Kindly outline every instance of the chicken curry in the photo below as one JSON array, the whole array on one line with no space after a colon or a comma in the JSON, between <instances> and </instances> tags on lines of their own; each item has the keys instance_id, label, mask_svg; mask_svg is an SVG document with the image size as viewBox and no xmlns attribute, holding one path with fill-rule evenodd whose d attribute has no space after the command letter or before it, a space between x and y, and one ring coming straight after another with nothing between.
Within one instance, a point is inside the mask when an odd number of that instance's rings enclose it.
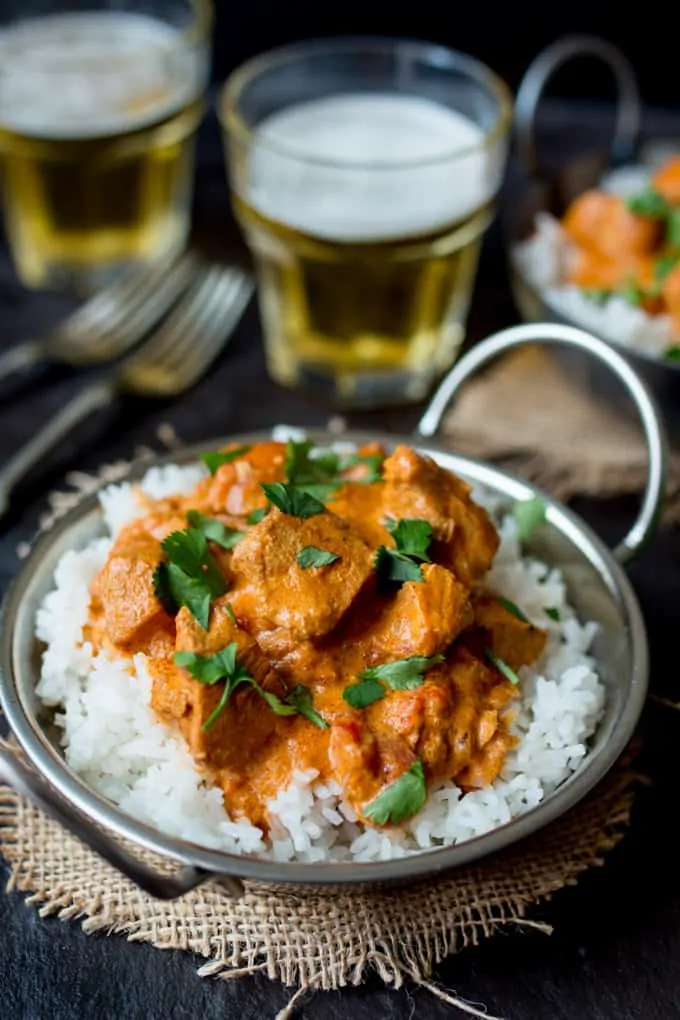
<instances>
[{"instance_id":1,"label":"chicken curry","mask_svg":"<svg viewBox=\"0 0 680 1020\"><path fill-rule=\"evenodd\" d=\"M86 639L115 656L144 653L152 680L151 707L160 720L178 730L209 782L220 785L228 813L268 828L267 802L289 783L295 769L316 769L322 780L336 780L358 817L372 826L396 824L420 809L431 783L450 778L465 790L489 785L497 776L514 741L509 729L520 669L540 656L546 637L515 605L485 590L484 580L500 541L487 512L473 502L466 483L403 444L388 456L380 446L368 444L349 456L293 441L229 448L203 456L210 472L189 495L155 501L138 492L144 515L122 528L93 587Z\"/></svg>"},{"instance_id":2,"label":"chicken curry","mask_svg":"<svg viewBox=\"0 0 680 1020\"><path fill-rule=\"evenodd\" d=\"M568 273L568 281L576 285L595 301L604 301L613 294L620 294L631 304L642 308L650 314L667 314L670 318L674 335L680 338L680 157L673 157L655 172L647 189L626 198L600 190L588 190L571 203L562 220L562 228L575 249L575 257Z\"/></svg>"}]
</instances>

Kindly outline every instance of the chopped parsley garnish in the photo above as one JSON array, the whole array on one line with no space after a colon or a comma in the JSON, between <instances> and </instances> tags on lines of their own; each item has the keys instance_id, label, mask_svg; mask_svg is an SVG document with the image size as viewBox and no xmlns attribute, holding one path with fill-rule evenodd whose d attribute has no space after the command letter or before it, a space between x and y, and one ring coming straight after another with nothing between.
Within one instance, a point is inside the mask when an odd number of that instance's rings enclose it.
<instances>
[{"instance_id":1,"label":"chopped parsley garnish","mask_svg":"<svg viewBox=\"0 0 680 1020\"><path fill-rule=\"evenodd\" d=\"M160 545L166 558L157 566L153 576L155 594L168 613L173 614L183 605L188 609L204 629L208 630L211 601L225 593L227 589L226 581L208 548L208 541L204 532L196 528L190 527L185 530L172 533Z\"/></svg>"},{"instance_id":2,"label":"chopped parsley garnish","mask_svg":"<svg viewBox=\"0 0 680 1020\"><path fill-rule=\"evenodd\" d=\"M299 566L303 569L307 569L313 567L321 567L329 565L341 558L338 555L332 552L313 546L306 546L297 553L296 560Z\"/></svg>"},{"instance_id":3,"label":"chopped parsley garnish","mask_svg":"<svg viewBox=\"0 0 680 1020\"><path fill-rule=\"evenodd\" d=\"M224 680L224 687L217 705L202 726L203 732L211 727L224 710L233 691L242 683L252 684L259 691L259 686L243 665L237 660L237 644L233 642L218 652L206 657L186 650L174 653L173 660L176 665L186 669L196 679L201 683L211 686Z\"/></svg>"},{"instance_id":4,"label":"chopped parsley garnish","mask_svg":"<svg viewBox=\"0 0 680 1020\"><path fill-rule=\"evenodd\" d=\"M588 300L597 305L600 306L604 305L611 297L613 293L612 289L602 288L584 288L582 291L583 296Z\"/></svg>"},{"instance_id":5,"label":"chopped parsley garnish","mask_svg":"<svg viewBox=\"0 0 680 1020\"><path fill-rule=\"evenodd\" d=\"M268 504L267 506L253 510L246 518L246 523L251 526L261 522L269 511L270 507Z\"/></svg>"},{"instance_id":6,"label":"chopped parsley garnish","mask_svg":"<svg viewBox=\"0 0 680 1020\"><path fill-rule=\"evenodd\" d=\"M521 681L517 673L502 659L491 650L487 648L484 652L486 658L505 678L515 685L519 685Z\"/></svg>"},{"instance_id":7,"label":"chopped parsley garnish","mask_svg":"<svg viewBox=\"0 0 680 1020\"><path fill-rule=\"evenodd\" d=\"M401 583L408 581L423 582L421 567L408 556L395 550L382 546L377 549L374 561L375 570L381 581Z\"/></svg>"},{"instance_id":8,"label":"chopped parsley garnish","mask_svg":"<svg viewBox=\"0 0 680 1020\"><path fill-rule=\"evenodd\" d=\"M620 293L624 300L633 307L637 307L641 305L646 295L643 289L632 276L629 276L621 286Z\"/></svg>"},{"instance_id":9,"label":"chopped parsley garnish","mask_svg":"<svg viewBox=\"0 0 680 1020\"><path fill-rule=\"evenodd\" d=\"M671 208L669 212L666 227L665 240L668 245L675 249L680 249L680 210L677 208Z\"/></svg>"},{"instance_id":10,"label":"chopped parsley garnish","mask_svg":"<svg viewBox=\"0 0 680 1020\"><path fill-rule=\"evenodd\" d=\"M420 811L426 801L426 784L422 761L418 758L413 765L365 806L362 811L363 816L377 825L396 824Z\"/></svg>"},{"instance_id":11,"label":"chopped parsley garnish","mask_svg":"<svg viewBox=\"0 0 680 1020\"><path fill-rule=\"evenodd\" d=\"M522 622L526 623L530 623L530 620L516 604L510 600L502 596L498 596L497 601L512 615Z\"/></svg>"},{"instance_id":12,"label":"chopped parsley garnish","mask_svg":"<svg viewBox=\"0 0 680 1020\"><path fill-rule=\"evenodd\" d=\"M392 534L398 551L412 558L429 563L428 549L432 539L433 532L432 525L425 519L403 519L399 520L391 519L386 522L387 530Z\"/></svg>"},{"instance_id":13,"label":"chopped parsley garnish","mask_svg":"<svg viewBox=\"0 0 680 1020\"><path fill-rule=\"evenodd\" d=\"M666 199L652 188L648 188L631 197L626 202L627 207L634 215L645 218L658 219L665 219L669 211L669 205Z\"/></svg>"},{"instance_id":14,"label":"chopped parsley garnish","mask_svg":"<svg viewBox=\"0 0 680 1020\"><path fill-rule=\"evenodd\" d=\"M662 256L655 261L654 268L654 274L655 280L661 284L678 263L678 256Z\"/></svg>"},{"instance_id":15,"label":"chopped parsley garnish","mask_svg":"<svg viewBox=\"0 0 680 1020\"><path fill-rule=\"evenodd\" d=\"M533 536L534 529L546 521L546 507L541 499L535 497L523 501L519 501L514 504L513 513L517 527L517 536L520 541L528 541Z\"/></svg>"},{"instance_id":16,"label":"chopped parsley garnish","mask_svg":"<svg viewBox=\"0 0 680 1020\"><path fill-rule=\"evenodd\" d=\"M225 452L206 452L199 455L201 459L213 476L222 465L229 463L243 456L250 450L250 446L244 445Z\"/></svg>"},{"instance_id":17,"label":"chopped parsley garnish","mask_svg":"<svg viewBox=\"0 0 680 1020\"><path fill-rule=\"evenodd\" d=\"M443 655L415 656L371 667L356 675L360 683L348 685L343 691L343 699L354 708L364 708L385 696L388 687L394 690L414 690L421 686L424 681L424 674L432 667L444 661Z\"/></svg>"},{"instance_id":18,"label":"chopped parsley garnish","mask_svg":"<svg viewBox=\"0 0 680 1020\"><path fill-rule=\"evenodd\" d=\"M554 621L559 622L561 618L560 614L558 609L554 607L546 607L544 611L547 616Z\"/></svg>"},{"instance_id":19,"label":"chopped parsley garnish","mask_svg":"<svg viewBox=\"0 0 680 1020\"><path fill-rule=\"evenodd\" d=\"M313 496L323 501L330 499L345 482L344 473L356 464L365 464L368 469L366 476L359 481L367 484L381 481L380 469L384 458L380 455L366 455L354 454L343 456L332 450L317 449L311 441L290 441L286 444L285 472L287 482L305 490Z\"/></svg>"},{"instance_id":20,"label":"chopped parsley garnish","mask_svg":"<svg viewBox=\"0 0 680 1020\"><path fill-rule=\"evenodd\" d=\"M680 346L674 346L667 349L665 353L665 359L673 361L680 362Z\"/></svg>"},{"instance_id":21,"label":"chopped parsley garnish","mask_svg":"<svg viewBox=\"0 0 680 1020\"><path fill-rule=\"evenodd\" d=\"M186 516L191 527L203 532L206 538L225 549L232 549L243 537L243 532L225 525L217 519L206 516L195 510L189 510Z\"/></svg>"},{"instance_id":22,"label":"chopped parsley garnish","mask_svg":"<svg viewBox=\"0 0 680 1020\"><path fill-rule=\"evenodd\" d=\"M328 729L329 723L313 708L313 695L311 689L301 684L296 684L292 691L285 697L285 704L295 709L297 713L305 717L316 726L321 729Z\"/></svg>"},{"instance_id":23,"label":"chopped parsley garnish","mask_svg":"<svg viewBox=\"0 0 680 1020\"><path fill-rule=\"evenodd\" d=\"M248 683L278 716L303 715L320 728L327 728L328 724L313 708L313 697L310 689L299 684L283 699L261 687L239 660L237 655L238 647L236 642L232 642L219 652L205 656L189 651L180 651L175 653L173 658L176 665L186 669L199 682L211 686L224 680L224 689L217 705L209 717L202 726L202 730L207 730L214 723L224 710L233 691L242 683Z\"/></svg>"},{"instance_id":24,"label":"chopped parsley garnish","mask_svg":"<svg viewBox=\"0 0 680 1020\"><path fill-rule=\"evenodd\" d=\"M428 549L432 539L433 529L428 521L421 519L407 519L397 520L391 519L386 522L386 526L394 538L396 548L381 546L377 550L374 563L377 574L382 582L391 582L402 583L406 581L422 582L423 578L419 562L429 562Z\"/></svg>"},{"instance_id":25,"label":"chopped parsley garnish","mask_svg":"<svg viewBox=\"0 0 680 1020\"><path fill-rule=\"evenodd\" d=\"M302 518L308 518L317 514L324 513L326 509L323 503L307 491L286 483L276 482L272 483L261 483L261 487L267 496L270 502L285 514Z\"/></svg>"}]
</instances>

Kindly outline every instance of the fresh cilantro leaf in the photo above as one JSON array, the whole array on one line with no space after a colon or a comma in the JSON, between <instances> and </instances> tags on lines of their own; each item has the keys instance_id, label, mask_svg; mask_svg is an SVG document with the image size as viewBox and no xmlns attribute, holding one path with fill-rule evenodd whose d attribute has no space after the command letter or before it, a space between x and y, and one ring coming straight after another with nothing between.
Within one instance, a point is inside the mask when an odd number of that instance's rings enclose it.
<instances>
[{"instance_id":1,"label":"fresh cilantro leaf","mask_svg":"<svg viewBox=\"0 0 680 1020\"><path fill-rule=\"evenodd\" d=\"M160 545L167 559L159 564L153 574L154 590L161 603L170 614L175 613L180 606L186 606L204 629L208 629L211 600L225 593L227 589L226 582L208 548L206 536L201 530L190 527L183 531L171 533Z\"/></svg>"},{"instance_id":2,"label":"fresh cilantro leaf","mask_svg":"<svg viewBox=\"0 0 680 1020\"><path fill-rule=\"evenodd\" d=\"M405 519L397 520L391 519L386 522L387 530L391 533L395 541L397 551L407 556L426 562L430 560L427 551L432 540L433 530L431 524L425 519Z\"/></svg>"},{"instance_id":3,"label":"fresh cilantro leaf","mask_svg":"<svg viewBox=\"0 0 680 1020\"><path fill-rule=\"evenodd\" d=\"M321 501L326 500L337 491L342 482L339 476L339 457L332 451L325 451L315 458L310 455L315 448L313 442L289 440L286 447L285 471L287 482L303 490Z\"/></svg>"},{"instance_id":4,"label":"fresh cilantro leaf","mask_svg":"<svg viewBox=\"0 0 680 1020\"><path fill-rule=\"evenodd\" d=\"M520 678L514 670L491 650L487 648L484 653L489 662L508 680L515 685L521 684Z\"/></svg>"},{"instance_id":5,"label":"fresh cilantro leaf","mask_svg":"<svg viewBox=\"0 0 680 1020\"><path fill-rule=\"evenodd\" d=\"M520 608L512 601L502 596L497 596L497 600L504 608L521 622L530 623L530 621Z\"/></svg>"},{"instance_id":6,"label":"fresh cilantro leaf","mask_svg":"<svg viewBox=\"0 0 680 1020\"><path fill-rule=\"evenodd\" d=\"M396 824L420 811L426 801L426 784L422 762L418 758L410 768L372 800L362 811L363 816L377 825Z\"/></svg>"},{"instance_id":7,"label":"fresh cilantro leaf","mask_svg":"<svg viewBox=\"0 0 680 1020\"><path fill-rule=\"evenodd\" d=\"M408 581L422 582L423 578L420 566L407 555L396 550L382 546L377 549L374 561L374 567L381 581L402 583Z\"/></svg>"},{"instance_id":8,"label":"fresh cilantro leaf","mask_svg":"<svg viewBox=\"0 0 680 1020\"><path fill-rule=\"evenodd\" d=\"M284 513L301 518L308 518L317 514L324 513L326 509L323 503L303 489L298 488L293 485L277 482L273 483L261 483L261 487L270 501Z\"/></svg>"},{"instance_id":9,"label":"fresh cilantro leaf","mask_svg":"<svg viewBox=\"0 0 680 1020\"><path fill-rule=\"evenodd\" d=\"M263 689L258 684L253 684L258 693L274 712L277 716L292 716L298 714L298 710L295 706L287 704L276 695Z\"/></svg>"},{"instance_id":10,"label":"fresh cilantro leaf","mask_svg":"<svg viewBox=\"0 0 680 1020\"><path fill-rule=\"evenodd\" d=\"M667 349L665 353L665 359L676 362L680 362L680 346L674 346Z\"/></svg>"},{"instance_id":11,"label":"fresh cilantro leaf","mask_svg":"<svg viewBox=\"0 0 680 1020\"><path fill-rule=\"evenodd\" d=\"M584 288L582 291L583 296L588 300L597 305L600 306L604 305L614 293L611 289L603 288Z\"/></svg>"},{"instance_id":12,"label":"fresh cilantro leaf","mask_svg":"<svg viewBox=\"0 0 680 1020\"><path fill-rule=\"evenodd\" d=\"M234 625L237 625L237 620L232 606L230 602L227 602L224 607L227 614L229 618Z\"/></svg>"},{"instance_id":13,"label":"fresh cilantro leaf","mask_svg":"<svg viewBox=\"0 0 680 1020\"><path fill-rule=\"evenodd\" d=\"M211 727L224 710L233 691L242 683L248 683L259 690L258 686L248 671L237 659L237 644L233 642L221 650L211 655L204 656L188 651L176 652L173 659L176 665L187 669L190 674L201 683L211 686L220 681L224 680L224 688L216 707L202 726L203 732Z\"/></svg>"},{"instance_id":14,"label":"fresh cilantro leaf","mask_svg":"<svg viewBox=\"0 0 680 1020\"><path fill-rule=\"evenodd\" d=\"M384 685L377 680L367 679L359 682L351 684L345 687L342 693L343 699L352 707L358 709L362 709L379 700L385 696L386 692Z\"/></svg>"},{"instance_id":15,"label":"fresh cilantro leaf","mask_svg":"<svg viewBox=\"0 0 680 1020\"><path fill-rule=\"evenodd\" d=\"M244 445L225 452L207 452L200 454L200 458L209 470L211 475L215 475L218 469L223 465L231 462L245 455L250 450L250 446Z\"/></svg>"},{"instance_id":16,"label":"fresh cilantro leaf","mask_svg":"<svg viewBox=\"0 0 680 1020\"><path fill-rule=\"evenodd\" d=\"M620 293L624 300L633 307L637 307L641 305L646 294L633 277L629 276L621 286Z\"/></svg>"},{"instance_id":17,"label":"fresh cilantro leaf","mask_svg":"<svg viewBox=\"0 0 680 1020\"><path fill-rule=\"evenodd\" d=\"M338 555L329 551L313 546L306 546L297 553L296 559L299 566L303 569L307 569L311 567L321 567L329 565L341 558Z\"/></svg>"},{"instance_id":18,"label":"fresh cilantro leaf","mask_svg":"<svg viewBox=\"0 0 680 1020\"><path fill-rule=\"evenodd\" d=\"M558 609L554 607L546 607L544 611L548 617L554 621L559 622L561 618L560 614Z\"/></svg>"},{"instance_id":19,"label":"fresh cilantro leaf","mask_svg":"<svg viewBox=\"0 0 680 1020\"><path fill-rule=\"evenodd\" d=\"M329 723L313 708L313 695L311 689L301 684L296 684L292 691L285 698L285 704L294 708L300 714L304 716L317 727L321 729L328 729Z\"/></svg>"},{"instance_id":20,"label":"fresh cilantro leaf","mask_svg":"<svg viewBox=\"0 0 680 1020\"><path fill-rule=\"evenodd\" d=\"M432 667L444 661L443 655L439 654L431 656L414 656L368 668L357 675L358 679L363 680L380 681L386 684L394 690L413 690L419 687L424 681L423 676Z\"/></svg>"},{"instance_id":21,"label":"fresh cilantro leaf","mask_svg":"<svg viewBox=\"0 0 680 1020\"><path fill-rule=\"evenodd\" d=\"M655 280L661 284L678 263L678 256L662 256L654 263L654 274Z\"/></svg>"},{"instance_id":22,"label":"fresh cilantro leaf","mask_svg":"<svg viewBox=\"0 0 680 1020\"><path fill-rule=\"evenodd\" d=\"M676 208L670 209L666 225L666 230L665 239L668 245L675 249L680 249L680 209Z\"/></svg>"},{"instance_id":23,"label":"fresh cilantro leaf","mask_svg":"<svg viewBox=\"0 0 680 1020\"><path fill-rule=\"evenodd\" d=\"M669 205L666 199L652 188L648 188L629 198L626 203L628 209L634 214L643 218L660 219L665 219L669 211Z\"/></svg>"},{"instance_id":24,"label":"fresh cilantro leaf","mask_svg":"<svg viewBox=\"0 0 680 1020\"><path fill-rule=\"evenodd\" d=\"M243 532L227 526L217 519L206 516L195 510L189 510L186 516L191 527L203 532L206 538L225 549L232 549L243 537Z\"/></svg>"},{"instance_id":25,"label":"fresh cilantro leaf","mask_svg":"<svg viewBox=\"0 0 680 1020\"><path fill-rule=\"evenodd\" d=\"M545 522L547 514L545 504L538 498L531 498L524 501L519 501L514 504L513 513L517 527L517 536L520 541L528 541L531 537L536 527Z\"/></svg>"},{"instance_id":26,"label":"fresh cilantro leaf","mask_svg":"<svg viewBox=\"0 0 680 1020\"><path fill-rule=\"evenodd\" d=\"M246 518L246 523L252 526L262 521L269 511L270 508L268 504L267 506L253 510Z\"/></svg>"}]
</instances>

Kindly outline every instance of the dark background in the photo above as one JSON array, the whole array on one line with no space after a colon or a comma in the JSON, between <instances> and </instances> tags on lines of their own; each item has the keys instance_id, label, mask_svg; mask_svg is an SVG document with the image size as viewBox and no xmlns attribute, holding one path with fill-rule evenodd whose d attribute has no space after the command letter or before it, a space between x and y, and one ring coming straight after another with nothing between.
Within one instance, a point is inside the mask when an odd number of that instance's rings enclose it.
<instances>
[{"instance_id":1,"label":"dark background","mask_svg":"<svg viewBox=\"0 0 680 1020\"><path fill-rule=\"evenodd\" d=\"M300 0L214 0L216 13L213 78L219 82L233 67L258 52L300 39L329 35L358 34L401 36L433 41L472 54L497 71L514 90L531 59L544 47L563 34L597 34L616 44L627 54L638 74L643 97L648 104L680 108L679 48L672 3L614 3L603 0L530 0L518 3L475 0L458 3L447 0L412 0L401 5L389 0L344 0L337 4ZM586 98L606 97L614 93L606 71L593 60L583 59L555 77L553 94Z\"/></svg>"}]
</instances>

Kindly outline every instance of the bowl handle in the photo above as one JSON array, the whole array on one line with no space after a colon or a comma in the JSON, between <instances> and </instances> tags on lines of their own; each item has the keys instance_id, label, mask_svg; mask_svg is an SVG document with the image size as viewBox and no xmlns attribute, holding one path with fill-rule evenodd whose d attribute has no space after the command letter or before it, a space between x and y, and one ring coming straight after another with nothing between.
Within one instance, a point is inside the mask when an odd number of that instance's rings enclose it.
<instances>
[{"instance_id":1,"label":"bowl handle","mask_svg":"<svg viewBox=\"0 0 680 1020\"><path fill-rule=\"evenodd\" d=\"M145 892L156 898L166 900L180 897L214 876L204 870L190 866L181 867L172 874L158 872L133 857L74 806L65 800L31 768L24 764L8 746L0 741L0 779L28 798L33 805L40 808L72 834L82 841ZM229 877L219 876L219 883L232 895L241 896L244 888L239 880Z\"/></svg>"},{"instance_id":2,"label":"bowl handle","mask_svg":"<svg viewBox=\"0 0 680 1020\"><path fill-rule=\"evenodd\" d=\"M623 564L635 556L654 530L657 523L666 488L668 449L666 434L657 405L647 386L624 358L605 342L578 328L554 323L540 323L515 326L493 334L473 347L451 370L441 383L417 426L417 433L424 438L436 436L444 415L465 382L487 363L506 350L528 344L559 344L581 349L601 361L617 376L635 405L643 427L648 453L648 470L645 490L637 519L627 534L613 551L615 558Z\"/></svg>"},{"instance_id":3,"label":"bowl handle","mask_svg":"<svg viewBox=\"0 0 680 1020\"><path fill-rule=\"evenodd\" d=\"M636 150L641 118L641 103L635 73L626 56L610 42L595 36L568 36L543 49L529 66L522 79L516 96L515 109L515 132L518 154L525 168L533 175L541 176L542 168L536 141L536 113L547 82L563 63L580 56L595 56L607 64L615 76L617 91L616 125L611 146L612 160L615 164L630 161Z\"/></svg>"}]
</instances>

